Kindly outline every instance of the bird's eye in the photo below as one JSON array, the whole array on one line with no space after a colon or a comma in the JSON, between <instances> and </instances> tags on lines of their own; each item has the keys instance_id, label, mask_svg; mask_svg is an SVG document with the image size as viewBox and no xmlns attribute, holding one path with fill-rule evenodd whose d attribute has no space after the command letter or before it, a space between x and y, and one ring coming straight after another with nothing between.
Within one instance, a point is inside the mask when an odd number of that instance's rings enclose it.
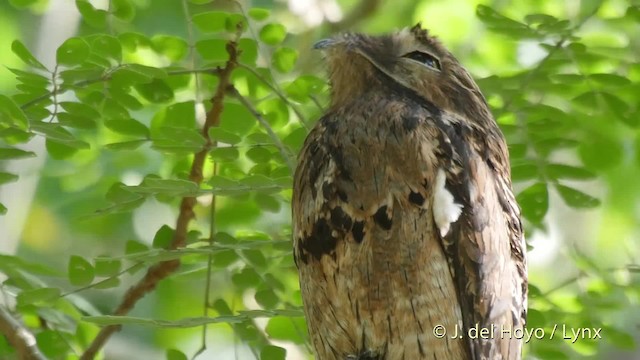
<instances>
[{"instance_id":1,"label":"bird's eye","mask_svg":"<svg viewBox=\"0 0 640 360\"><path fill-rule=\"evenodd\" d=\"M430 54L424 52L418 51L413 51L402 56L408 58L421 63L427 66L437 70L441 70L440 62L437 58Z\"/></svg>"}]
</instances>

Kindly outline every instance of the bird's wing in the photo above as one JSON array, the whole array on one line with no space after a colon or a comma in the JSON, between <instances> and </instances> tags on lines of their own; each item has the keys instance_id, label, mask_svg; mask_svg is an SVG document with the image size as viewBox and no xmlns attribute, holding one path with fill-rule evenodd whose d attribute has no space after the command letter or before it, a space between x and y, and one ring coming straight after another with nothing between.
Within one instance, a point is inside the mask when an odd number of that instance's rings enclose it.
<instances>
[{"instance_id":1,"label":"bird's wing","mask_svg":"<svg viewBox=\"0 0 640 360\"><path fill-rule=\"evenodd\" d=\"M525 246L519 211L511 186L508 155L504 141L498 130L475 129L451 115L444 114L439 125L441 131L440 152L441 167L444 171L443 181L444 189L436 188L437 199L442 199L434 205L434 216L443 213L456 221L436 220L457 287L465 328L477 328L477 339L469 339L473 360L502 359L507 360L520 359L522 342L516 338L525 325L526 315L527 277L526 273ZM479 334L483 328L489 329L484 339Z\"/></svg>"}]
</instances>

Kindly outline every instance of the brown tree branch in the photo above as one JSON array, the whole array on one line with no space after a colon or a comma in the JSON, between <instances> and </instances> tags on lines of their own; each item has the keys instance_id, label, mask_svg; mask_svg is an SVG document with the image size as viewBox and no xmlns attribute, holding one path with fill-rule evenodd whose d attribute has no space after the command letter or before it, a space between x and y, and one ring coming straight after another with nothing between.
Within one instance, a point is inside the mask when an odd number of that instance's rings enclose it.
<instances>
[{"instance_id":1,"label":"brown tree branch","mask_svg":"<svg viewBox=\"0 0 640 360\"><path fill-rule=\"evenodd\" d=\"M0 333L4 335L15 350L20 360L46 360L37 347L35 336L24 326L16 319L12 317L8 310L1 306L0 307Z\"/></svg>"},{"instance_id":2,"label":"brown tree branch","mask_svg":"<svg viewBox=\"0 0 640 360\"><path fill-rule=\"evenodd\" d=\"M213 105L206 117L205 123L202 129L202 134L206 140L206 145L194 157L189 177L191 181L200 184L203 179L203 168L210 149L213 143L208 134L210 128L218 126L224 105L223 101L230 82L230 75L237 66L237 61L239 54L237 43L242 29L238 29L236 39L228 42L226 48L229 58L224 67L218 72L219 80L216 91L211 100ZM154 290L158 283L176 271L180 265L180 259L161 262L150 267L146 274L139 282L128 289L122 301L113 314L120 316L128 314L137 302L148 293ZM174 236L168 249L177 249L185 246L189 224L194 217L195 197L184 197L181 203ZM94 340L79 359L83 360L93 359L113 333L120 330L121 325L110 325L102 328Z\"/></svg>"}]
</instances>

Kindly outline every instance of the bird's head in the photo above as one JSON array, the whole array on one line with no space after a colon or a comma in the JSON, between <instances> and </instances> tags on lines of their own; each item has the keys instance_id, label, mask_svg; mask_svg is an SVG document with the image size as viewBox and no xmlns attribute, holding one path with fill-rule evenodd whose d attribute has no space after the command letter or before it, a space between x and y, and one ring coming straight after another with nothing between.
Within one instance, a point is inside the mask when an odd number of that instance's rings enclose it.
<instances>
[{"instance_id":1,"label":"bird's head","mask_svg":"<svg viewBox=\"0 0 640 360\"><path fill-rule=\"evenodd\" d=\"M347 104L367 92L384 88L402 87L411 91L442 109L460 114L486 117L489 112L484 98L475 82L466 70L450 52L434 37L429 35L428 31L418 24L410 29L405 29L391 34L375 36L353 33L344 34L317 42L314 47L325 52L329 70L332 93L332 107L338 107ZM391 81L394 86L389 87Z\"/></svg>"}]
</instances>

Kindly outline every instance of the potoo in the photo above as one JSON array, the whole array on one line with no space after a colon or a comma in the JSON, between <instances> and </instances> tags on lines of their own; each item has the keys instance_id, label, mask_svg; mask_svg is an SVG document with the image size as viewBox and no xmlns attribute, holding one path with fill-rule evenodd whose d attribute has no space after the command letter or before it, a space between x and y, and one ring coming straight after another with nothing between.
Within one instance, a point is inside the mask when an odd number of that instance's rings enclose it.
<instances>
[{"instance_id":1,"label":"potoo","mask_svg":"<svg viewBox=\"0 0 640 360\"><path fill-rule=\"evenodd\" d=\"M317 360L520 359L522 343L517 333L525 326L527 289L525 246L519 209L512 190L507 146L482 94L469 73L445 47L418 24L413 28L382 36L345 34L315 44L324 51L328 63L332 104L309 134L302 149L294 179L293 206L294 252L309 331Z\"/></svg>"}]
</instances>

